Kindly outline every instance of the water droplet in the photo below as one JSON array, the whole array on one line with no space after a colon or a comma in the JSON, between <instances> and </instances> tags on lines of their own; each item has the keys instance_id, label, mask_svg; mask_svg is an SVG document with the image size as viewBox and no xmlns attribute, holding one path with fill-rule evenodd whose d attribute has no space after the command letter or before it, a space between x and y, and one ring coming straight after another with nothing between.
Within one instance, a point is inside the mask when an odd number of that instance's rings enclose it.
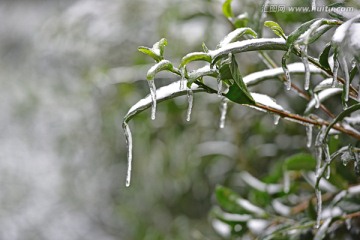
<instances>
[{"instance_id":1,"label":"water droplet","mask_svg":"<svg viewBox=\"0 0 360 240\"><path fill-rule=\"evenodd\" d=\"M189 121L190 121L191 117L192 110L193 104L193 91L190 89L188 89L187 94L188 105L187 114L186 120Z\"/></svg>"},{"instance_id":2,"label":"water droplet","mask_svg":"<svg viewBox=\"0 0 360 240\"><path fill-rule=\"evenodd\" d=\"M278 115L274 115L274 125L278 125L280 118L280 116Z\"/></svg>"},{"instance_id":3,"label":"water droplet","mask_svg":"<svg viewBox=\"0 0 360 240\"><path fill-rule=\"evenodd\" d=\"M224 128L225 126L226 117L228 105L228 100L226 98L222 98L221 104L220 106L220 110L221 114L220 119L219 128Z\"/></svg>"},{"instance_id":4,"label":"water droplet","mask_svg":"<svg viewBox=\"0 0 360 240\"><path fill-rule=\"evenodd\" d=\"M157 103L156 96L156 87L154 81L155 80L148 80L149 90L150 88L150 93L152 101L151 115L151 119L154 120L156 116L156 107Z\"/></svg>"},{"instance_id":5,"label":"water droplet","mask_svg":"<svg viewBox=\"0 0 360 240\"><path fill-rule=\"evenodd\" d=\"M319 228L320 226L322 210L322 198L321 191L318 186L315 190L316 197L317 203L317 208L316 210L317 216L315 228Z\"/></svg>"},{"instance_id":6,"label":"water droplet","mask_svg":"<svg viewBox=\"0 0 360 240\"><path fill-rule=\"evenodd\" d=\"M308 125L307 127L306 125L306 145L309 149L311 147L312 143L312 133L313 127L312 125Z\"/></svg>"},{"instance_id":7,"label":"water droplet","mask_svg":"<svg viewBox=\"0 0 360 240\"><path fill-rule=\"evenodd\" d=\"M127 157L127 161L128 165L126 179L126 187L129 187L130 185L131 178L132 162L132 150L133 146L132 141L132 134L128 125L126 122L123 122L123 129L125 136L127 147L128 152Z\"/></svg>"}]
</instances>

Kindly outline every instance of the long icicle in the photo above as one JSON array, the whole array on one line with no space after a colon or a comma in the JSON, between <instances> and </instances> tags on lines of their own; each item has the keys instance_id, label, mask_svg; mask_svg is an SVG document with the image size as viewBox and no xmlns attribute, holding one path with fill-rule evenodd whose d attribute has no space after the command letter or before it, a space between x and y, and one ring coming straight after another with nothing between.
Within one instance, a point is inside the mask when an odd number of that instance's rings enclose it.
<instances>
[{"instance_id":1,"label":"long icicle","mask_svg":"<svg viewBox=\"0 0 360 240\"><path fill-rule=\"evenodd\" d=\"M127 147L128 152L127 157L127 163L128 165L126 179L126 187L129 187L130 185L131 179L132 161L132 151L133 145L132 138L132 134L128 125L126 122L123 122L123 125L122 125L125 136Z\"/></svg>"},{"instance_id":2,"label":"long icicle","mask_svg":"<svg viewBox=\"0 0 360 240\"><path fill-rule=\"evenodd\" d=\"M187 111L187 115L186 120L189 121L190 121L191 117L192 110L193 106L193 92L190 87L187 92L188 107Z\"/></svg>"},{"instance_id":3,"label":"long icicle","mask_svg":"<svg viewBox=\"0 0 360 240\"><path fill-rule=\"evenodd\" d=\"M156 107L157 103L156 96L156 87L154 81L155 80L148 80L149 90L150 88L150 93L152 101L151 115L151 119L154 120L155 120L156 114Z\"/></svg>"},{"instance_id":4,"label":"long icicle","mask_svg":"<svg viewBox=\"0 0 360 240\"><path fill-rule=\"evenodd\" d=\"M335 51L333 58L333 78L332 87L335 87L337 82L338 71L339 67L339 63L337 58L337 54Z\"/></svg>"},{"instance_id":5,"label":"long icicle","mask_svg":"<svg viewBox=\"0 0 360 240\"><path fill-rule=\"evenodd\" d=\"M313 126L311 125L307 126L306 127L306 145L309 149L311 147L312 143L312 134Z\"/></svg>"},{"instance_id":6,"label":"long icicle","mask_svg":"<svg viewBox=\"0 0 360 240\"><path fill-rule=\"evenodd\" d=\"M349 95L350 79L348 65L346 61L346 59L343 53L339 53L339 59L341 63L341 66L345 76L344 92L345 92L344 100L347 102L349 98Z\"/></svg>"},{"instance_id":7,"label":"long icicle","mask_svg":"<svg viewBox=\"0 0 360 240\"><path fill-rule=\"evenodd\" d=\"M219 128L224 128L225 126L226 117L228 105L228 102L226 98L222 98L221 103L220 109L221 113L220 119Z\"/></svg>"},{"instance_id":8,"label":"long icicle","mask_svg":"<svg viewBox=\"0 0 360 240\"><path fill-rule=\"evenodd\" d=\"M316 209L317 214L316 223L315 227L318 228L320 227L321 220L322 208L322 198L321 191L319 187L319 185L315 190L316 197L317 201L317 211Z\"/></svg>"},{"instance_id":9,"label":"long icicle","mask_svg":"<svg viewBox=\"0 0 360 240\"><path fill-rule=\"evenodd\" d=\"M305 82L304 89L307 90L309 89L310 83L310 68L308 59L307 54L307 45L302 45L300 48L301 55L301 59L304 65L305 71Z\"/></svg>"},{"instance_id":10,"label":"long icicle","mask_svg":"<svg viewBox=\"0 0 360 240\"><path fill-rule=\"evenodd\" d=\"M282 68L285 74L285 77L287 81L285 83L287 91L288 90L292 89L291 88L291 77L290 73L286 64L287 59L288 59L291 52L290 50L286 52L282 58Z\"/></svg>"}]
</instances>

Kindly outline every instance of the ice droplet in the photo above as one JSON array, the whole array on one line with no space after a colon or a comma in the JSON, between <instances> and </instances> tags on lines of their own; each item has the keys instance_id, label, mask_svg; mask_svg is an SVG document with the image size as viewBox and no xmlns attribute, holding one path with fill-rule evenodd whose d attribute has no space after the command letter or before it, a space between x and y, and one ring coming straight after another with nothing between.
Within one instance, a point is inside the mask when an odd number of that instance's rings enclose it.
<instances>
[{"instance_id":1,"label":"ice droplet","mask_svg":"<svg viewBox=\"0 0 360 240\"><path fill-rule=\"evenodd\" d=\"M332 87L335 87L337 82L338 71L339 67L339 63L336 57L337 54L334 54L333 73L333 78Z\"/></svg>"},{"instance_id":2,"label":"ice droplet","mask_svg":"<svg viewBox=\"0 0 360 240\"><path fill-rule=\"evenodd\" d=\"M274 115L274 125L278 125L280 118L280 116L278 115Z\"/></svg>"},{"instance_id":3,"label":"ice droplet","mask_svg":"<svg viewBox=\"0 0 360 240\"><path fill-rule=\"evenodd\" d=\"M187 92L188 107L187 111L187 115L186 120L189 121L190 121L191 117L192 110L193 104L193 92L190 87Z\"/></svg>"},{"instance_id":4,"label":"ice droplet","mask_svg":"<svg viewBox=\"0 0 360 240\"><path fill-rule=\"evenodd\" d=\"M220 119L219 128L224 128L225 126L226 117L228 105L228 100L226 98L222 98L221 104L220 107L221 114Z\"/></svg>"},{"instance_id":5,"label":"ice droplet","mask_svg":"<svg viewBox=\"0 0 360 240\"><path fill-rule=\"evenodd\" d=\"M132 150L133 146L132 141L132 134L128 125L126 122L123 122L123 129L125 136L127 147L128 152L127 157L127 163L128 165L126 179L126 187L129 187L130 185L131 178L132 162Z\"/></svg>"},{"instance_id":6,"label":"ice droplet","mask_svg":"<svg viewBox=\"0 0 360 240\"><path fill-rule=\"evenodd\" d=\"M308 125L307 127L306 125L306 145L309 149L311 147L312 143L312 133L313 127L312 125Z\"/></svg>"},{"instance_id":7,"label":"ice droplet","mask_svg":"<svg viewBox=\"0 0 360 240\"><path fill-rule=\"evenodd\" d=\"M304 89L307 90L309 89L310 81L310 69L307 54L307 45L303 45L300 47L301 57L301 61L303 62L305 70L305 82Z\"/></svg>"},{"instance_id":8,"label":"ice droplet","mask_svg":"<svg viewBox=\"0 0 360 240\"><path fill-rule=\"evenodd\" d=\"M149 90L150 88L150 93L152 101L151 115L151 119L154 120L156 116L156 107L157 103L156 96L156 87L154 81L155 80L148 80Z\"/></svg>"},{"instance_id":9,"label":"ice droplet","mask_svg":"<svg viewBox=\"0 0 360 240\"><path fill-rule=\"evenodd\" d=\"M317 216L315 228L319 228L320 226L322 210L322 198L321 191L318 186L315 190L316 197L317 203L317 208L316 210Z\"/></svg>"}]
</instances>

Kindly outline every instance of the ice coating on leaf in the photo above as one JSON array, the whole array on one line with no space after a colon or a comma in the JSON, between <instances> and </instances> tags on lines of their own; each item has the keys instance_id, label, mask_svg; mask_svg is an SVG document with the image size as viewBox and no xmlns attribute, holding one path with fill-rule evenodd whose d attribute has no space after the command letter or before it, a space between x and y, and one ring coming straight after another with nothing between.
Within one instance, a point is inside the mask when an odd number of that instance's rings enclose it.
<instances>
[{"instance_id":1,"label":"ice coating on leaf","mask_svg":"<svg viewBox=\"0 0 360 240\"><path fill-rule=\"evenodd\" d=\"M245 171L244 171L240 173L240 175L241 179L250 186L255 189L264 192L268 192L266 193L272 194L281 192L281 191L283 187L279 184L268 184L261 181L254 177L249 173Z\"/></svg>"},{"instance_id":2,"label":"ice coating on leaf","mask_svg":"<svg viewBox=\"0 0 360 240\"><path fill-rule=\"evenodd\" d=\"M226 117L228 105L228 100L226 98L222 98L220 109L221 115L220 117L219 128L224 128L225 126Z\"/></svg>"},{"instance_id":3,"label":"ice coating on leaf","mask_svg":"<svg viewBox=\"0 0 360 240\"><path fill-rule=\"evenodd\" d=\"M269 107L276 109L281 110L283 111L284 109L283 107L276 103L276 101L270 97L266 95L257 93L251 93L251 95L255 101L256 102Z\"/></svg>"},{"instance_id":4,"label":"ice coating on leaf","mask_svg":"<svg viewBox=\"0 0 360 240\"><path fill-rule=\"evenodd\" d=\"M287 50L286 43L285 45L285 40L281 38L262 38L260 39L254 39L246 40L230 43L218 49L211 51L209 51L208 55L212 58L212 62L216 61L221 56L225 56L229 54L230 53L236 53L249 51L268 50L283 50L283 51Z\"/></svg>"},{"instance_id":5,"label":"ice coating on leaf","mask_svg":"<svg viewBox=\"0 0 360 240\"><path fill-rule=\"evenodd\" d=\"M318 95L318 99L320 103L324 101L332 96L333 96L342 92L343 90L340 88L329 88L331 89L326 89L322 91L317 94ZM316 99L313 98L308 104L305 110L305 114L311 113L310 112L313 108L314 110L314 108L316 104Z\"/></svg>"},{"instance_id":6,"label":"ice coating on leaf","mask_svg":"<svg viewBox=\"0 0 360 240\"><path fill-rule=\"evenodd\" d=\"M220 48L230 43L235 41L245 34L249 34L253 36L253 37L257 37L257 34L250 28L238 28L228 34L219 44L218 47Z\"/></svg>"},{"instance_id":7,"label":"ice coating on leaf","mask_svg":"<svg viewBox=\"0 0 360 240\"><path fill-rule=\"evenodd\" d=\"M304 65L305 71L305 80L304 89L307 90L309 89L310 81L310 70L308 58L307 53L307 45L304 45L300 47L301 59Z\"/></svg>"},{"instance_id":8,"label":"ice coating on leaf","mask_svg":"<svg viewBox=\"0 0 360 240\"><path fill-rule=\"evenodd\" d=\"M150 91L150 95L152 100L151 117L152 120L155 120L156 114L157 97L156 96L156 87L154 81L155 80L148 80L148 83Z\"/></svg>"},{"instance_id":9,"label":"ice coating on leaf","mask_svg":"<svg viewBox=\"0 0 360 240\"><path fill-rule=\"evenodd\" d=\"M249 201L245 199L240 198L236 200L236 203L244 209L249 212L256 214L260 216L266 215L266 212L261 208L253 204Z\"/></svg>"},{"instance_id":10,"label":"ice coating on leaf","mask_svg":"<svg viewBox=\"0 0 360 240\"><path fill-rule=\"evenodd\" d=\"M179 82L181 81L176 81L178 82L175 82L160 88L156 90L156 98L158 102L178 96L185 95L187 94L187 90L179 90ZM152 99L150 95L149 95L144 98L140 100L130 108L130 109L124 118L124 121L127 122L135 115L140 112L148 108L152 105ZM193 92L198 91L203 91L205 90L199 88L197 84L193 84L192 83L191 88Z\"/></svg>"},{"instance_id":11,"label":"ice coating on leaf","mask_svg":"<svg viewBox=\"0 0 360 240\"><path fill-rule=\"evenodd\" d=\"M326 235L326 233L333 219L330 217L326 219L320 229L319 229L314 237L314 240L322 240ZM316 226L316 228L319 228L320 227L320 223L321 222L317 221Z\"/></svg>"},{"instance_id":12,"label":"ice coating on leaf","mask_svg":"<svg viewBox=\"0 0 360 240\"><path fill-rule=\"evenodd\" d=\"M281 202L277 199L274 199L272 202L272 206L276 212L283 216L289 216L291 213L291 208L288 206L287 206Z\"/></svg>"},{"instance_id":13,"label":"ice coating on leaf","mask_svg":"<svg viewBox=\"0 0 360 240\"><path fill-rule=\"evenodd\" d=\"M342 54L344 53L340 53L338 54L339 58L340 63L341 61L341 66L344 72L345 76L344 94L344 100L347 101L348 101L349 97L349 93L350 81L349 71L347 63L344 55Z\"/></svg>"},{"instance_id":14,"label":"ice coating on leaf","mask_svg":"<svg viewBox=\"0 0 360 240\"><path fill-rule=\"evenodd\" d=\"M126 142L128 151L127 160L128 165L126 179L126 187L129 187L130 185L131 178L132 162L132 150L133 146L132 141L132 134L128 125L125 121L123 124L123 128L125 135Z\"/></svg>"},{"instance_id":15,"label":"ice coating on leaf","mask_svg":"<svg viewBox=\"0 0 360 240\"><path fill-rule=\"evenodd\" d=\"M264 80L273 78L280 75L284 74L283 68L280 67L278 68L269 69L252 73L248 75L243 78L244 81L247 86L252 86L257 84ZM287 68L290 73L296 74L300 74L305 72L305 69L303 63L299 62L295 63L294 63L287 65ZM309 64L310 69L310 72L315 73L322 73L322 71L318 68L312 64Z\"/></svg>"},{"instance_id":16,"label":"ice coating on leaf","mask_svg":"<svg viewBox=\"0 0 360 240\"><path fill-rule=\"evenodd\" d=\"M309 149L311 147L312 143L312 138L313 126L311 125L307 126L306 127L306 145Z\"/></svg>"},{"instance_id":17,"label":"ice coating on leaf","mask_svg":"<svg viewBox=\"0 0 360 240\"><path fill-rule=\"evenodd\" d=\"M147 79L149 80L153 80L156 74L161 71L165 70L169 70L173 68L173 66L171 62L167 60L161 60L161 61L154 65L148 70L147 75Z\"/></svg>"},{"instance_id":18,"label":"ice coating on leaf","mask_svg":"<svg viewBox=\"0 0 360 240\"><path fill-rule=\"evenodd\" d=\"M187 96L188 106L186 118L187 121L190 121L191 117L192 110L193 106L193 91L190 89L188 89L187 92Z\"/></svg>"},{"instance_id":19,"label":"ice coating on leaf","mask_svg":"<svg viewBox=\"0 0 360 240\"><path fill-rule=\"evenodd\" d=\"M335 85L333 85L333 78L328 78L322 81L317 85L316 84L315 88L312 90L316 93L321 91L327 89L334 87L340 88L341 86L342 88L342 83L341 83L337 81L335 81Z\"/></svg>"},{"instance_id":20,"label":"ice coating on leaf","mask_svg":"<svg viewBox=\"0 0 360 240\"><path fill-rule=\"evenodd\" d=\"M316 223L315 227L318 228L320 227L321 220L322 208L322 198L321 191L318 187L317 189L316 187L315 192L317 202L316 206L317 204L316 212L317 214Z\"/></svg>"},{"instance_id":21,"label":"ice coating on leaf","mask_svg":"<svg viewBox=\"0 0 360 240\"><path fill-rule=\"evenodd\" d=\"M274 125L278 125L280 118L280 116L278 115L274 115Z\"/></svg>"},{"instance_id":22,"label":"ice coating on leaf","mask_svg":"<svg viewBox=\"0 0 360 240\"><path fill-rule=\"evenodd\" d=\"M215 76L217 74L217 70L214 68L210 68L210 65L205 65L205 66L195 70L188 73L189 80L191 81L195 81L197 78L205 76Z\"/></svg>"}]
</instances>

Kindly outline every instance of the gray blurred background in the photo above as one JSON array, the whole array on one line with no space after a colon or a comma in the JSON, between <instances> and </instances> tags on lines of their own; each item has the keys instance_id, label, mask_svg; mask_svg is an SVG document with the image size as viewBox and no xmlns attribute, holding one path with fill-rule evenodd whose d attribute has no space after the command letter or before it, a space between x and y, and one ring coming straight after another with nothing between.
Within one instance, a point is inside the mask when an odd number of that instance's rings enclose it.
<instances>
[{"instance_id":1,"label":"gray blurred background","mask_svg":"<svg viewBox=\"0 0 360 240\"><path fill-rule=\"evenodd\" d=\"M149 92L145 80L146 72L153 61L137 52L138 45L150 46L162 37L166 37L169 43L165 51L166 57L178 65L182 55L192 51L201 51L201 43L205 42L210 49L214 49L218 42L232 29L221 13L221 1L199 0L102 0L54 1L36 0L1 0L0 5L0 130L0 240L32 239L72 240L79 239L219 239L208 220L208 212L214 202L213 191L216 184L225 184L241 190L242 183L237 178L238 170L245 169L261 177L271 162L305 147L305 130L293 124L280 123L281 128L274 126L272 115L264 115L242 107L230 105L225 129L218 129L220 113L218 96L196 95L193 115L190 122L185 121L187 104L185 96L158 105L157 120L151 122L149 111L143 112L130 123L134 141L134 158L132 186L125 189L126 157L126 146L121 126L122 119L130 107ZM240 68L245 74L266 67L258 63L257 54L245 53L240 59ZM278 82L263 86L267 94L276 97L292 111L300 106L281 99L282 84ZM234 1L234 8L238 13L247 11L251 17L259 13L259 4L252 1ZM163 74L156 84L160 86L176 80L172 75ZM289 98L295 98L295 94L287 93Z\"/></svg>"}]
</instances>

